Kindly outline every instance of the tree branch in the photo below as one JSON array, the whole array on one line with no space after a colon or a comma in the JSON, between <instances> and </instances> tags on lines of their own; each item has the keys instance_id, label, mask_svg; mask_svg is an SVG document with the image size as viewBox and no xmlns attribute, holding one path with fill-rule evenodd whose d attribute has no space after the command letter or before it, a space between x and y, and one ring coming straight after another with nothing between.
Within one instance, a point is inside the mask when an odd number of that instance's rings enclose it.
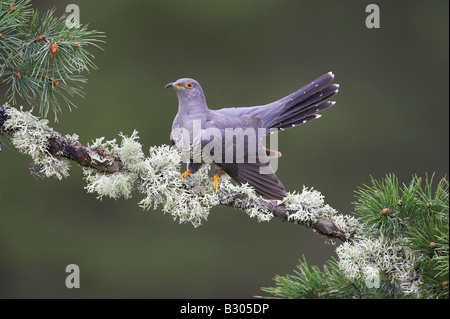
<instances>
[{"instance_id":1,"label":"tree branch","mask_svg":"<svg viewBox=\"0 0 450 319\"><path fill-rule=\"evenodd\" d=\"M123 171L124 168L121 160L115 157L104 153L103 149L97 148L93 149L85 146L80 143L69 138L64 138L54 133L48 140L48 150L50 154L71 160L82 166L94 169L101 173L114 173Z\"/></svg>"},{"instance_id":2,"label":"tree branch","mask_svg":"<svg viewBox=\"0 0 450 319\"><path fill-rule=\"evenodd\" d=\"M295 212L289 211L284 204L278 204L274 201L268 201L261 199L256 200L255 206L264 209L271 213L276 217L283 221L289 221L306 226L308 225L300 223L294 219L289 219L289 216ZM331 220L323 218L318 218L312 225L312 227L316 232L329 238L336 238L342 241L346 241L347 240L343 231L338 228ZM225 201L221 201L220 204L242 210L246 208L244 204L245 202L242 194L234 194Z\"/></svg>"},{"instance_id":3,"label":"tree branch","mask_svg":"<svg viewBox=\"0 0 450 319\"><path fill-rule=\"evenodd\" d=\"M158 152L158 161L143 155L140 144L136 142L138 137L134 132L131 138L124 137L121 147L117 145L115 140L103 143L103 138L98 140L91 147L83 145L71 136L64 137L47 126L47 121L35 117L29 112L20 111L7 105L5 109L0 108L0 132L11 138L13 145L22 152L31 156L35 165L43 171L40 175L62 177L69 174L59 161L62 157L94 171L88 171L87 181L92 184L87 187L88 191L100 193L100 197L107 195L115 198L122 195L128 197L128 193L117 191L102 194L101 188L106 183L125 189L132 184L140 183L140 189L149 196L139 204L144 208L154 207L158 204L166 203L163 209L171 211L172 215L181 221L189 221L196 226L200 224L199 220L206 218L209 208L217 204L228 206L245 212L262 220L268 220L272 215L283 221L288 221L312 228L319 234L345 241L351 238L357 232L349 219L336 225L335 211L323 202L323 197L318 191L303 191L299 196L304 193L313 199L296 199L293 204L288 201L279 202L266 200L256 195L252 189L245 185L240 188L224 181L218 194L206 193L208 177L196 177L185 182L178 179L181 160L178 153L168 148ZM172 212L180 208L172 203L188 197L191 202L178 204L189 214L198 214L194 210L208 210L207 214L182 219L179 212ZM109 177L119 176L126 180L116 179L112 181L103 180ZM160 188L157 184L160 178L164 179L162 183L166 188ZM165 162L173 161L173 166L164 168ZM160 192L155 195L154 188ZM178 195L185 191L184 196ZM174 160L174 154L179 157ZM197 183L197 187L191 183ZM205 201L208 203L198 204Z\"/></svg>"}]
</instances>

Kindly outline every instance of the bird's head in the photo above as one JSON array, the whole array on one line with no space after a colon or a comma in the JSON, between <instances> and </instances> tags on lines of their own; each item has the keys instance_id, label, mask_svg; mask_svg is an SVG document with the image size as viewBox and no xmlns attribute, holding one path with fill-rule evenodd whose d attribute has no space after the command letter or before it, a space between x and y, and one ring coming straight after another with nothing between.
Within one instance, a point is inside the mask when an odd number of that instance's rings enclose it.
<instances>
[{"instance_id":1,"label":"bird's head","mask_svg":"<svg viewBox=\"0 0 450 319\"><path fill-rule=\"evenodd\" d=\"M175 91L180 101L181 100L187 99L190 100L200 100L204 101L205 100L203 91L200 85L196 80L188 78L182 78L174 82L168 83L165 87L167 88L172 87Z\"/></svg>"}]
</instances>

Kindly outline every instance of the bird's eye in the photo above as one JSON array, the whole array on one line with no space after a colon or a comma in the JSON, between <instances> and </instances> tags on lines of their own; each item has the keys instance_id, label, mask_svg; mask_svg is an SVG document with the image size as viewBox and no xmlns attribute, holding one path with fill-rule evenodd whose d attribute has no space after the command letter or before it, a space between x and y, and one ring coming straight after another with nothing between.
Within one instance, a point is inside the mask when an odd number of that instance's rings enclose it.
<instances>
[{"instance_id":1,"label":"bird's eye","mask_svg":"<svg viewBox=\"0 0 450 319\"><path fill-rule=\"evenodd\" d=\"M186 85L187 88L191 89L193 87L193 83L192 82L188 82Z\"/></svg>"}]
</instances>

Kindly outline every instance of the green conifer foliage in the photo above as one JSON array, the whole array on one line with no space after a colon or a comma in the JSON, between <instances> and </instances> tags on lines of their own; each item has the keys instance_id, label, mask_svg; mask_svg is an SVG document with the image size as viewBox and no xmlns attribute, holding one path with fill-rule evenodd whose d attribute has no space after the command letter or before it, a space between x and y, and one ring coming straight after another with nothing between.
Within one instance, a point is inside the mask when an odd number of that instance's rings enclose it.
<instances>
[{"instance_id":1,"label":"green conifer foliage","mask_svg":"<svg viewBox=\"0 0 450 319\"><path fill-rule=\"evenodd\" d=\"M19 98L26 101L30 106L38 105L41 116L46 117L51 109L57 121L57 114L62 111L61 104L65 104L70 108L75 106L71 98L75 96L84 96L82 86L88 79L81 73L97 68L92 61L93 56L87 49L91 46L99 47L103 33L95 30L88 30L88 25L76 27L67 27L66 22L66 16L54 18L55 8L41 15L37 10L31 9L30 0L18 0L16 1L0 1L0 85L8 85L7 98L9 102L16 104Z\"/></svg>"},{"instance_id":2,"label":"green conifer foliage","mask_svg":"<svg viewBox=\"0 0 450 319\"><path fill-rule=\"evenodd\" d=\"M275 276L275 286L261 289L277 298L448 298L449 262L449 183L445 177L433 184L434 176L422 178L414 176L409 184L399 185L397 177L391 173L381 180L371 179L371 185L365 185L356 191L355 214L359 219L363 230L362 235L344 243L336 249L338 260L332 260L326 263L322 270L315 266L310 267L303 257L293 275Z\"/></svg>"}]
</instances>

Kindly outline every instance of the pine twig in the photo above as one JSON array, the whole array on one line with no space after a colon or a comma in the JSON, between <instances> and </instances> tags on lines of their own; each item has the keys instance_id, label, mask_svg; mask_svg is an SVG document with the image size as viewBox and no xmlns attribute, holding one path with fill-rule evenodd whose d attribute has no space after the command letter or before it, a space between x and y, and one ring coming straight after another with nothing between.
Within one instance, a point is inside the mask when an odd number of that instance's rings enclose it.
<instances>
[{"instance_id":1,"label":"pine twig","mask_svg":"<svg viewBox=\"0 0 450 319\"><path fill-rule=\"evenodd\" d=\"M8 76L7 78L3 79L0 81L0 85L3 85L12 79L13 75Z\"/></svg>"},{"instance_id":2,"label":"pine twig","mask_svg":"<svg viewBox=\"0 0 450 319\"><path fill-rule=\"evenodd\" d=\"M84 97L82 84L87 83L87 78L82 74L97 68L93 62L93 54L89 51L91 47L101 48L98 43L102 43L103 33L95 30L89 30L87 25L71 28L66 27L66 16L55 18L55 7L42 15L36 10L31 8L30 0L17 0L11 3L0 1L0 85L6 85L7 100L14 104L19 96L30 105L38 104L40 115L45 118L52 110L56 120L63 101L69 109L76 106L71 98L75 96Z\"/></svg>"}]
</instances>

